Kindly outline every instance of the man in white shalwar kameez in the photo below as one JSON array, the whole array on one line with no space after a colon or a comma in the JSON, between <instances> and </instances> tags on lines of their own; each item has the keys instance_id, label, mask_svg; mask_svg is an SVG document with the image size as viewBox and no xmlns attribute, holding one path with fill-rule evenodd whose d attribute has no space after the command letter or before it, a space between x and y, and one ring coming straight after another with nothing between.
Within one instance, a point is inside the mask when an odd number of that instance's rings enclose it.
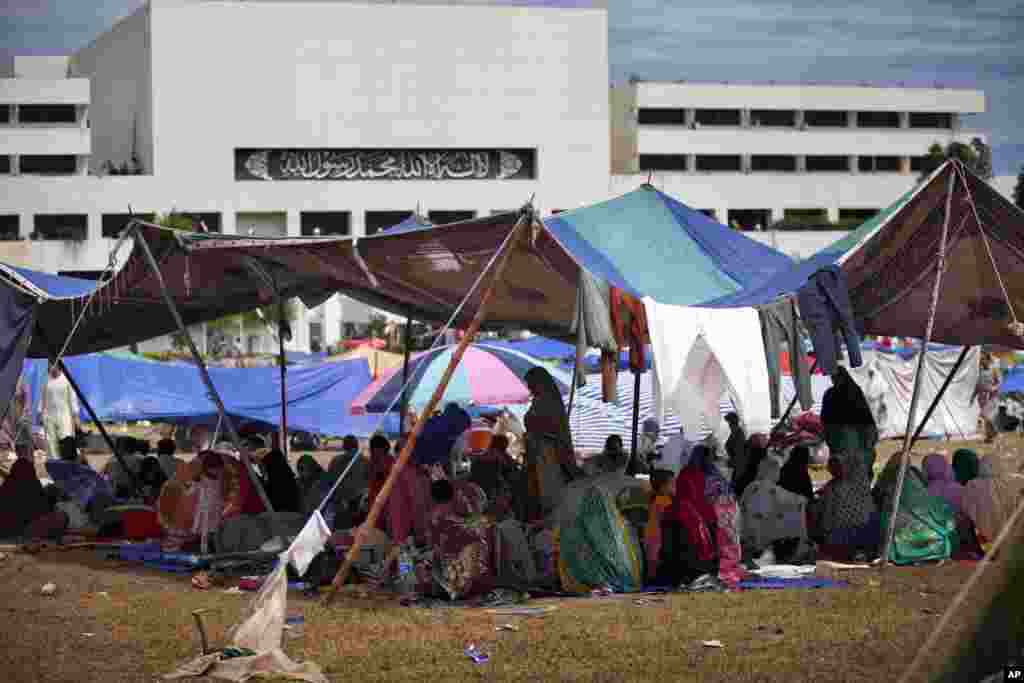
<instances>
[{"instance_id":1,"label":"man in white shalwar kameez","mask_svg":"<svg viewBox=\"0 0 1024 683\"><path fill-rule=\"evenodd\" d=\"M62 374L58 365L51 365L48 380L42 392L40 411L47 440L48 458L53 459L60 459L60 440L69 436L74 436L77 423L78 403L70 384Z\"/></svg>"}]
</instances>

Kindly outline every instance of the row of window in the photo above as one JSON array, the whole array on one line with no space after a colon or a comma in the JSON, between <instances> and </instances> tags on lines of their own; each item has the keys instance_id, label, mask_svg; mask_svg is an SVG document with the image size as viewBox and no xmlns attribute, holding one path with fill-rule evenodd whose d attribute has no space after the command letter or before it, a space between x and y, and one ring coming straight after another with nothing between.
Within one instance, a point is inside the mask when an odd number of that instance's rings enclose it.
<instances>
[{"instance_id":1,"label":"row of window","mask_svg":"<svg viewBox=\"0 0 1024 683\"><path fill-rule=\"evenodd\" d=\"M86 240L88 233L88 216L84 214L38 214L33 217L33 237L43 240ZM305 236L343 236L351 234L351 212L345 211L311 212L307 211L300 214L301 234ZM372 235L397 225L412 215L412 210L367 211L364 216L367 235ZM133 218L151 222L156 215L152 213L118 214L103 214L101 218L102 237L116 238ZM189 218L197 231L222 232L222 217L220 212L179 212ZM475 218L478 212L467 210L435 210L428 212L426 217L432 224L444 224ZM19 240L20 224L18 215L0 215L0 241ZM284 214L281 213L277 234L285 234ZM241 220L237 227L238 234L245 234L246 225ZM512 212L512 209L492 211L492 214Z\"/></svg>"},{"instance_id":2,"label":"row of window","mask_svg":"<svg viewBox=\"0 0 1024 683\"><path fill-rule=\"evenodd\" d=\"M0 124L10 124L14 123L27 124L73 124L78 122L78 111L76 105L28 104L17 105L15 117L15 108L11 105L0 105Z\"/></svg>"},{"instance_id":3,"label":"row of window","mask_svg":"<svg viewBox=\"0 0 1024 683\"><path fill-rule=\"evenodd\" d=\"M802 124L808 127L847 127L852 124L860 128L901 128L900 112L851 112L839 110L804 110ZM743 124L743 109L692 109L692 123L702 126L738 127ZM687 125L687 108L639 108L637 114L637 122L641 125L661 125L676 126ZM798 123L798 110L752 109L749 114L749 125L757 127L796 127ZM908 112L908 128L937 129L952 129L956 117L951 113Z\"/></svg>"},{"instance_id":4,"label":"row of window","mask_svg":"<svg viewBox=\"0 0 1024 683\"><path fill-rule=\"evenodd\" d=\"M76 173L78 168L77 155L19 155L18 160L19 173L26 175L72 175ZM9 155L0 155L0 174L11 174L13 166Z\"/></svg>"},{"instance_id":5,"label":"row of window","mask_svg":"<svg viewBox=\"0 0 1024 683\"><path fill-rule=\"evenodd\" d=\"M688 154L639 154L639 171L695 172L744 172L743 155L694 155L692 165L688 161ZM805 170L809 173L830 172L896 173L901 171L901 156L856 156L853 161L847 155L808 155L803 157ZM794 173L798 171L798 157L793 155L750 155L749 160L749 172ZM917 173L924 168L927 156L910 157L910 170Z\"/></svg>"}]
</instances>

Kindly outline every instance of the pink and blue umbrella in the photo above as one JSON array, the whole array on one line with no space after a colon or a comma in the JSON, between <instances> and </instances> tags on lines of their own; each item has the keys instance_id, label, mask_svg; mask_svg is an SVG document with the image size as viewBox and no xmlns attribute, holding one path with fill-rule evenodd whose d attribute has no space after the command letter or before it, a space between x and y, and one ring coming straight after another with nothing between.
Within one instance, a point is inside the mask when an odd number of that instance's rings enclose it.
<instances>
[{"instance_id":1,"label":"pink and blue umbrella","mask_svg":"<svg viewBox=\"0 0 1024 683\"><path fill-rule=\"evenodd\" d=\"M439 408L452 401L461 405L494 406L530 403L531 396L524 379L527 372L534 367L544 367L550 371L563 394L569 392L571 379L566 373L547 367L540 361L526 354L486 343L470 344L446 389ZM449 364L456 347L451 345L415 354L410 361L409 372L408 405L415 410L422 410L428 403ZM403 371L400 367L390 371L369 385L351 404L351 414L383 413L394 403L392 410L400 410L399 397L403 383Z\"/></svg>"}]
</instances>

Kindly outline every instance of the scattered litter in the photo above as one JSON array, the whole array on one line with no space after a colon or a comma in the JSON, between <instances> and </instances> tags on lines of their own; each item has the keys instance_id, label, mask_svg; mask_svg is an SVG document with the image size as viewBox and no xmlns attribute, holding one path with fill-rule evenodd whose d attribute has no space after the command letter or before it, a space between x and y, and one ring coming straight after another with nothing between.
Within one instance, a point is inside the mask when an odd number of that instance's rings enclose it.
<instances>
[{"instance_id":1,"label":"scattered litter","mask_svg":"<svg viewBox=\"0 0 1024 683\"><path fill-rule=\"evenodd\" d=\"M872 568L872 565L867 563L857 564L844 563L826 560L822 560L818 562L818 564L827 568L836 569L868 569Z\"/></svg>"},{"instance_id":2,"label":"scattered litter","mask_svg":"<svg viewBox=\"0 0 1024 683\"><path fill-rule=\"evenodd\" d=\"M0 552L0 561L2 561L6 560L7 556L7 554L3 552Z\"/></svg>"},{"instance_id":3,"label":"scattered litter","mask_svg":"<svg viewBox=\"0 0 1024 683\"><path fill-rule=\"evenodd\" d=\"M649 604L660 603L664 603L666 602L664 598L641 598L633 600L633 604L641 606Z\"/></svg>"},{"instance_id":4,"label":"scattered litter","mask_svg":"<svg viewBox=\"0 0 1024 683\"><path fill-rule=\"evenodd\" d=\"M614 591L608 587L602 587L591 590L591 597L606 597L614 595Z\"/></svg>"},{"instance_id":5,"label":"scattered litter","mask_svg":"<svg viewBox=\"0 0 1024 683\"><path fill-rule=\"evenodd\" d=\"M718 640L709 640L707 641L702 641L702 644L704 647L720 649L725 647L722 642Z\"/></svg>"},{"instance_id":6,"label":"scattered litter","mask_svg":"<svg viewBox=\"0 0 1024 683\"><path fill-rule=\"evenodd\" d=\"M91 637L95 635L95 633L87 632L83 632L81 635L85 637Z\"/></svg>"},{"instance_id":7,"label":"scattered litter","mask_svg":"<svg viewBox=\"0 0 1024 683\"><path fill-rule=\"evenodd\" d=\"M496 631L507 631L518 632L519 628L513 624L507 623L502 625L495 628Z\"/></svg>"},{"instance_id":8,"label":"scattered litter","mask_svg":"<svg viewBox=\"0 0 1024 683\"><path fill-rule=\"evenodd\" d=\"M872 587L878 587L880 586L880 582L876 580L872 579L868 580L868 585Z\"/></svg>"},{"instance_id":9,"label":"scattered litter","mask_svg":"<svg viewBox=\"0 0 1024 683\"><path fill-rule=\"evenodd\" d=\"M242 594L244 593L241 588L236 586L227 589L222 592L230 594Z\"/></svg>"},{"instance_id":10,"label":"scattered litter","mask_svg":"<svg viewBox=\"0 0 1024 683\"><path fill-rule=\"evenodd\" d=\"M489 655L479 650L474 644L470 644L465 650L465 653L474 663L481 664L485 663L489 661Z\"/></svg>"},{"instance_id":11,"label":"scattered litter","mask_svg":"<svg viewBox=\"0 0 1024 683\"><path fill-rule=\"evenodd\" d=\"M54 595L57 591L57 585L51 582L43 585L41 589L41 594L45 596L49 596Z\"/></svg>"},{"instance_id":12,"label":"scattered litter","mask_svg":"<svg viewBox=\"0 0 1024 683\"><path fill-rule=\"evenodd\" d=\"M489 613L501 616L543 616L558 610L557 606L549 605L551 606L529 607L514 607L491 609L487 610Z\"/></svg>"},{"instance_id":13,"label":"scattered litter","mask_svg":"<svg viewBox=\"0 0 1024 683\"><path fill-rule=\"evenodd\" d=\"M97 593L98 596L109 598L109 593L105 591L102 591Z\"/></svg>"},{"instance_id":14,"label":"scattered litter","mask_svg":"<svg viewBox=\"0 0 1024 683\"><path fill-rule=\"evenodd\" d=\"M932 609L928 608L923 608L922 611L925 614L930 615L934 615L938 614L938 612Z\"/></svg>"}]
</instances>

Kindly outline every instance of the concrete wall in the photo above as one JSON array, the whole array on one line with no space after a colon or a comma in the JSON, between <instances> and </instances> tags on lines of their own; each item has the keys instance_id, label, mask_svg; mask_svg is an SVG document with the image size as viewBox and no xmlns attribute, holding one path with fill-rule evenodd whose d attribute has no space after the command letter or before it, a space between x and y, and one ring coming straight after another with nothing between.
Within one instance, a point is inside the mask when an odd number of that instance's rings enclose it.
<instances>
[{"instance_id":1,"label":"concrete wall","mask_svg":"<svg viewBox=\"0 0 1024 683\"><path fill-rule=\"evenodd\" d=\"M67 78L68 74L69 58L65 56L14 56L13 61L13 73L15 78L50 80Z\"/></svg>"},{"instance_id":2,"label":"concrete wall","mask_svg":"<svg viewBox=\"0 0 1024 683\"><path fill-rule=\"evenodd\" d=\"M90 124L92 139L91 171L97 174L108 160L118 166L129 160L134 152L148 174L153 169L152 86L150 59L149 10L145 5L74 55L71 68L74 75L88 77L91 83ZM186 32L178 36L175 49L193 49L200 44L189 41ZM187 79L201 76L202 71L197 69Z\"/></svg>"},{"instance_id":3,"label":"concrete wall","mask_svg":"<svg viewBox=\"0 0 1024 683\"><path fill-rule=\"evenodd\" d=\"M62 78L46 79L17 77L0 79L0 104L54 104L87 105L90 100L90 85L88 79L76 78Z\"/></svg>"},{"instance_id":4,"label":"concrete wall","mask_svg":"<svg viewBox=\"0 0 1024 683\"><path fill-rule=\"evenodd\" d=\"M890 111L983 113L985 109L984 92L975 90L883 87L796 85L762 85L645 82L637 84L638 100L640 107L751 109L802 109L827 110Z\"/></svg>"},{"instance_id":5,"label":"concrete wall","mask_svg":"<svg viewBox=\"0 0 1024 683\"><path fill-rule=\"evenodd\" d=\"M623 84L610 89L611 147L611 172L614 174L638 172L638 139L635 109L636 105L636 92L634 84Z\"/></svg>"}]
</instances>

